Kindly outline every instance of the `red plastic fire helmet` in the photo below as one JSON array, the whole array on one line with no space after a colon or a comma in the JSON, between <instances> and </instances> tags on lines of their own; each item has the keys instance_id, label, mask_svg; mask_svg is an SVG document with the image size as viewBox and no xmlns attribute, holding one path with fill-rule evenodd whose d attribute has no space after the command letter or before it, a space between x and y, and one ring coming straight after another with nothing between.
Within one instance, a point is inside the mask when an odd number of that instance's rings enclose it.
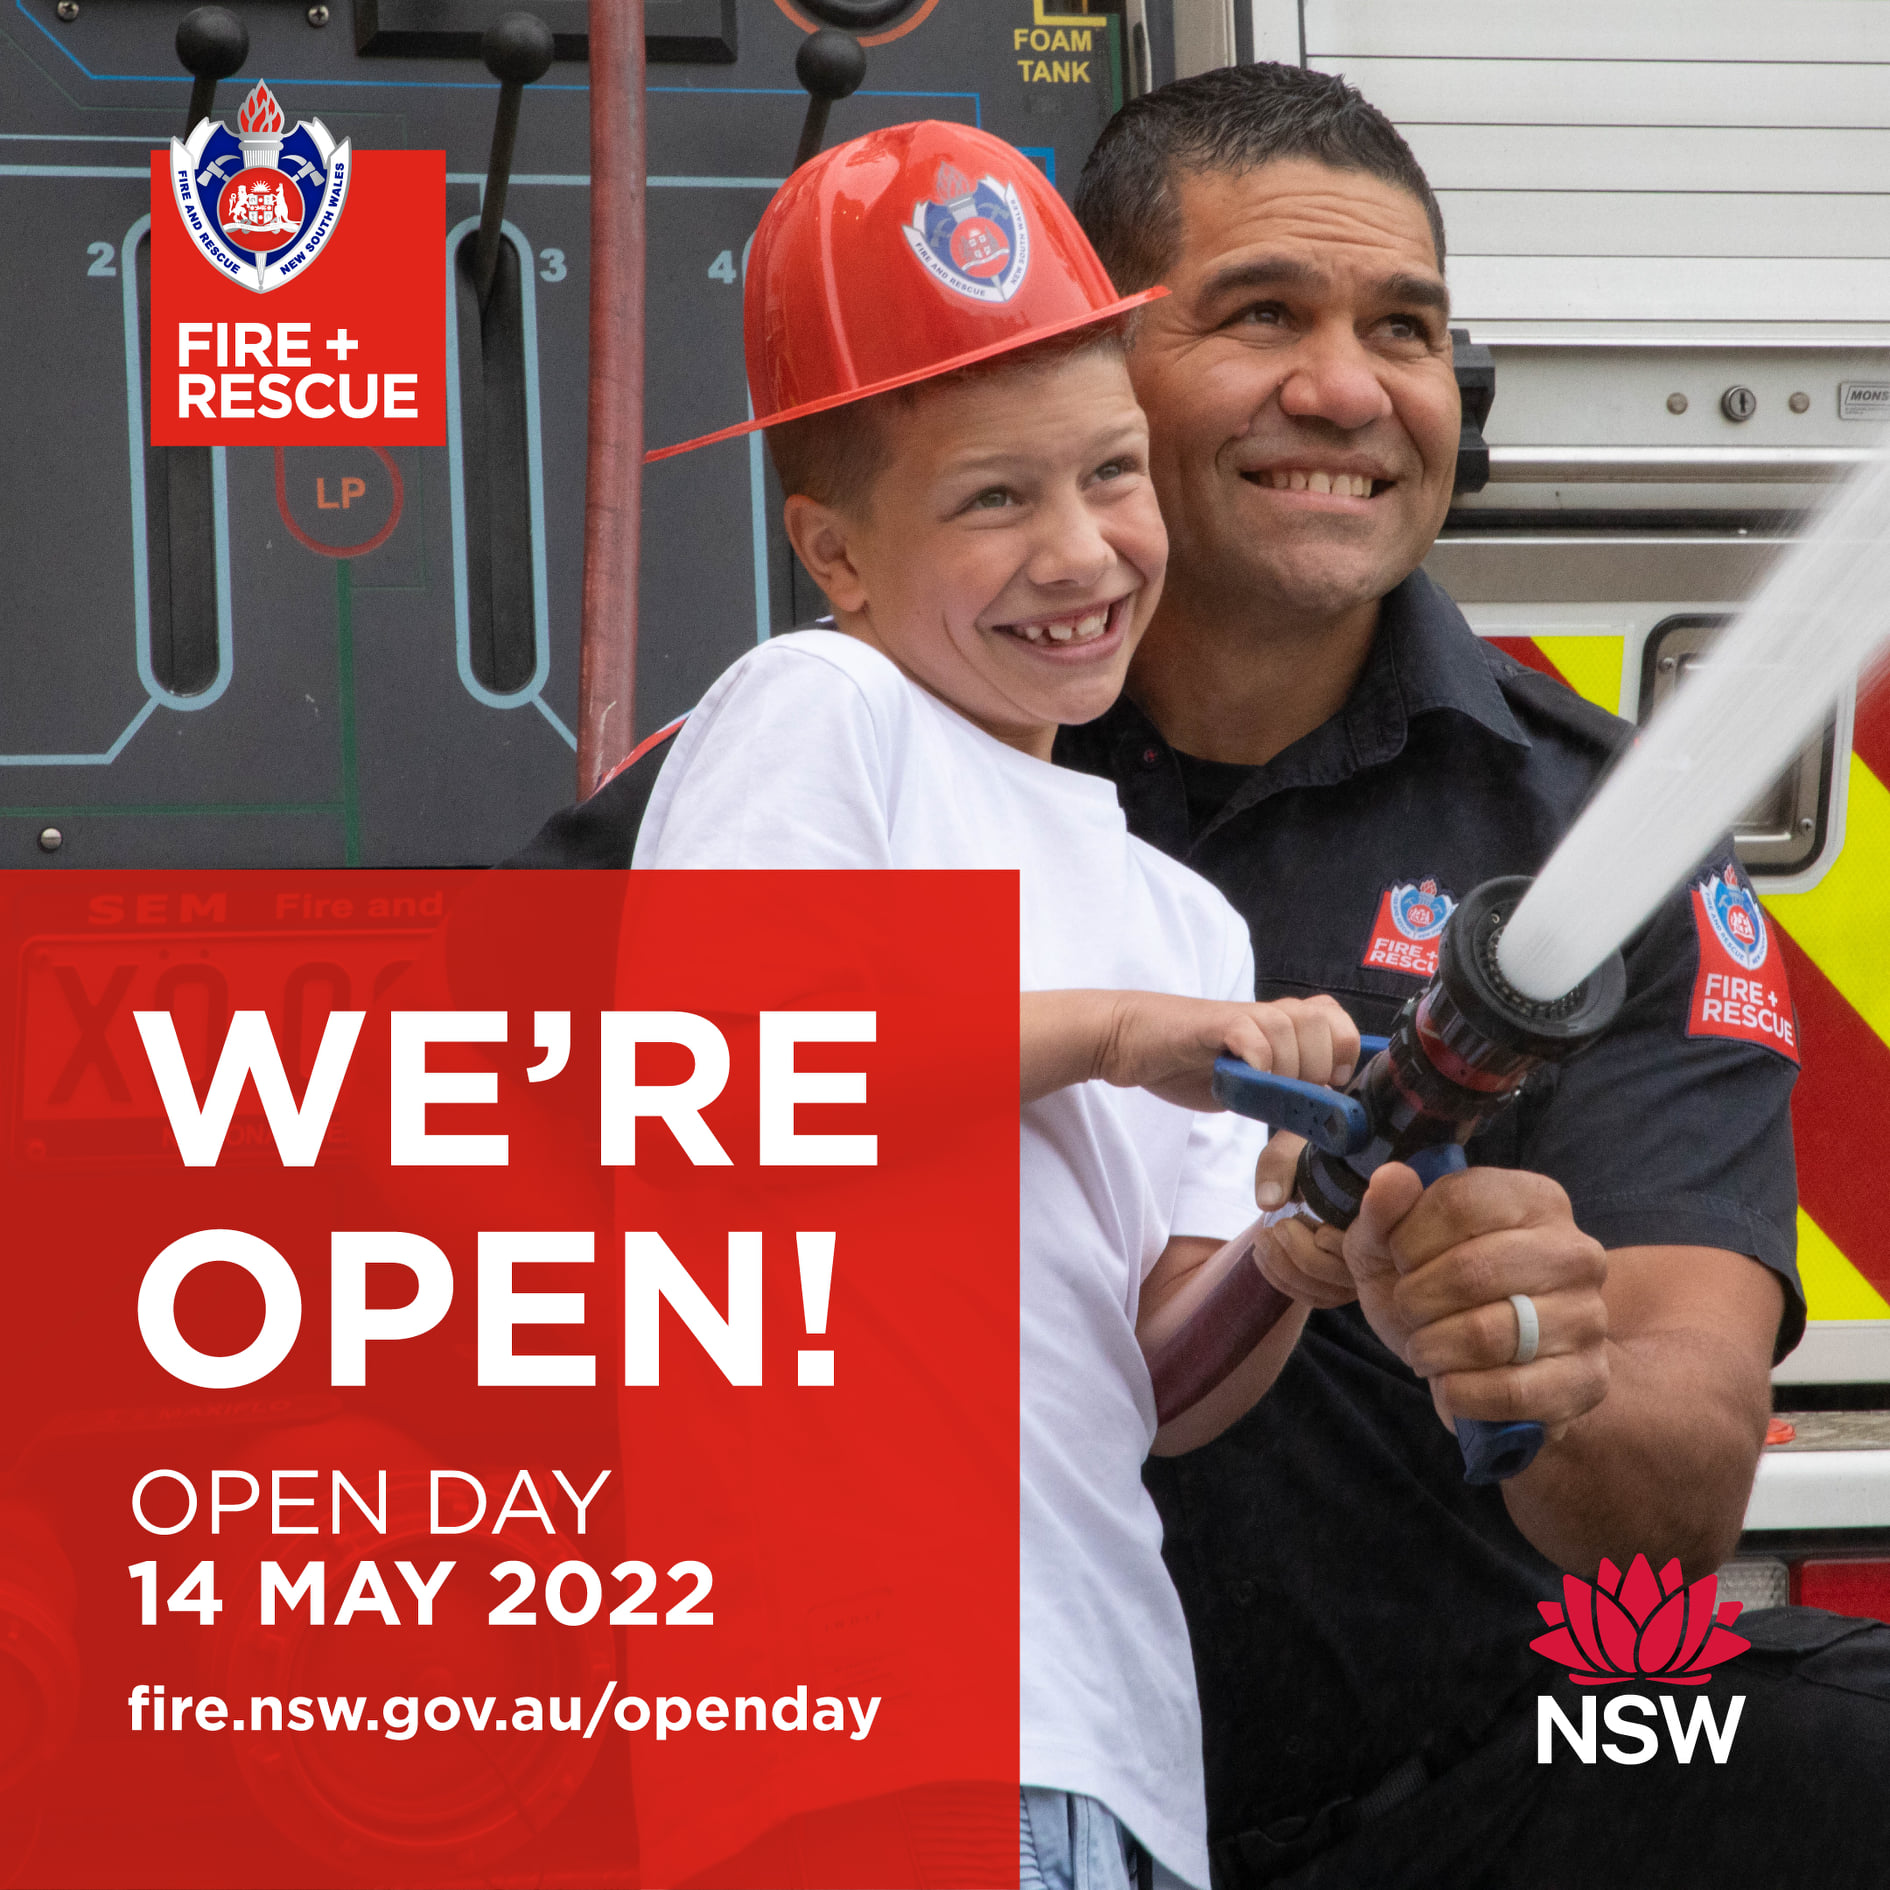
<instances>
[{"instance_id":1,"label":"red plastic fire helmet","mask_svg":"<svg viewBox=\"0 0 1890 1890\"><path fill-rule=\"evenodd\" d=\"M965 125L924 120L877 131L818 155L794 174L770 202L753 240L746 267L744 331L747 372L755 418L646 455L652 461L917 382L1118 315L1167 292L1159 287L1121 298L1070 210L1034 163L1000 139Z\"/></svg>"}]
</instances>

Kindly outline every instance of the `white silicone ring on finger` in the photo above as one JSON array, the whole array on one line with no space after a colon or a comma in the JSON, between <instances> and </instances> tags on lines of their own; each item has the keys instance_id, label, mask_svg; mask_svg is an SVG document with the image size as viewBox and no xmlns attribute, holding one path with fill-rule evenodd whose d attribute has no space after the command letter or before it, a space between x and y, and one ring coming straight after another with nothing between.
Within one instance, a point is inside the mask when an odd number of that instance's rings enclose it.
<instances>
[{"instance_id":1,"label":"white silicone ring on finger","mask_svg":"<svg viewBox=\"0 0 1890 1890\"><path fill-rule=\"evenodd\" d=\"M1528 1294L1516 1293L1509 1296L1509 1301L1516 1313L1518 1324L1518 1338L1511 1364L1524 1367L1534 1361L1538 1353L1540 1338L1540 1321L1534 1302Z\"/></svg>"}]
</instances>

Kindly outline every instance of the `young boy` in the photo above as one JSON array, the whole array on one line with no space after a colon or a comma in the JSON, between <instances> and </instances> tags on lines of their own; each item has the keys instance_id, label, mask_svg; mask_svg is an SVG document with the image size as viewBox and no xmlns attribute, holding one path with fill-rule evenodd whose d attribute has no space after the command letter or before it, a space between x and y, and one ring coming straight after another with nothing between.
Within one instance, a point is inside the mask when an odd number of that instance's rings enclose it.
<instances>
[{"instance_id":1,"label":"young boy","mask_svg":"<svg viewBox=\"0 0 1890 1890\"><path fill-rule=\"evenodd\" d=\"M1020 154L963 126L904 125L834 150L796 174L765 215L748 264L747 327L751 389L787 493L785 524L799 557L832 604L835 624L766 643L724 673L690 717L659 777L636 845L636 867L1016 868L1021 900L1022 1881L1120 1886L1139 1845L1147 1881L1208 1882L1198 1717L1189 1644L1139 1470L1157 1435L1142 1344L1171 1329L1244 1249L1221 1244L1251 1221L1255 1126L1212 1110L1210 1066L1223 1051L1320 1082L1350 1070L1357 1034L1332 1000L1257 1006L1246 928L1208 883L1130 837L1109 785L1050 765L1056 726L1093 719L1115 699L1162 582L1167 544L1148 475L1146 426L1126 377L1118 300L1068 212ZM1298 1330L1289 1318L1220 1392L1163 1432L1161 1443L1195 1444L1233 1420L1271 1380Z\"/></svg>"}]
</instances>

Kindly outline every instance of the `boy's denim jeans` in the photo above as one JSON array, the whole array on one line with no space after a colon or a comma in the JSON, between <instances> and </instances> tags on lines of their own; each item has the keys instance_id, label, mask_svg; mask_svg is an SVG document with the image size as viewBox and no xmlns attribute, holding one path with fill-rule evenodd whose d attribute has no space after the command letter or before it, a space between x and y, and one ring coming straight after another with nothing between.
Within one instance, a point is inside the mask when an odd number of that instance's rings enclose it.
<instances>
[{"instance_id":1,"label":"boy's denim jeans","mask_svg":"<svg viewBox=\"0 0 1890 1890\"><path fill-rule=\"evenodd\" d=\"M1106 1806L1090 1797L1047 1788L1025 1786L1020 1792L1020 1890L1188 1890L1184 1881L1153 1860Z\"/></svg>"}]
</instances>

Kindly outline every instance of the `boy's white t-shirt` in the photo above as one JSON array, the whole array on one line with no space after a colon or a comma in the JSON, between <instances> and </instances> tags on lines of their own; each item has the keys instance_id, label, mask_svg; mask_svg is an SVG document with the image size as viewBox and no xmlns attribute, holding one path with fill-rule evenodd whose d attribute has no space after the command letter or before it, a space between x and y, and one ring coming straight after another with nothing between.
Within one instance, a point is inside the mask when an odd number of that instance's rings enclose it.
<instances>
[{"instance_id":1,"label":"boy's white t-shirt","mask_svg":"<svg viewBox=\"0 0 1890 1890\"><path fill-rule=\"evenodd\" d=\"M1253 1219L1253 1168L1265 1131L1234 1114L1196 1115L1139 1091L1094 1082L1064 1089L1021 1110L1021 1780L1097 1797L1173 1872L1201 1886L1208 1877L1198 1705L1186 1625L1160 1556L1161 1525L1139 1474L1156 1429L1150 1380L1133 1332L1140 1284L1173 1234L1230 1238ZM635 868L1012 868L1020 872L1021 989L1122 988L1251 1001L1254 975L1246 926L1208 882L1129 835L1111 783L1045 763L1002 744L918 686L878 651L839 632L808 630L763 644L727 670L691 714L656 782L634 851Z\"/></svg>"}]
</instances>

